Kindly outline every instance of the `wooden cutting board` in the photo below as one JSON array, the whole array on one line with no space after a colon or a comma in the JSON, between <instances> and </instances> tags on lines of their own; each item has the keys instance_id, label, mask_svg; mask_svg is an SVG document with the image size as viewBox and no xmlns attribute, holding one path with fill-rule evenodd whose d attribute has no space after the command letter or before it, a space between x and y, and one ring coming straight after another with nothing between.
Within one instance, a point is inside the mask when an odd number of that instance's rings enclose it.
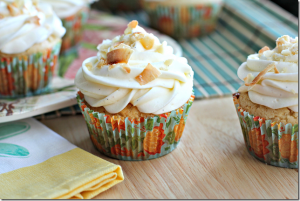
<instances>
[{"instance_id":1,"label":"wooden cutting board","mask_svg":"<svg viewBox=\"0 0 300 201\"><path fill-rule=\"evenodd\" d=\"M167 155L157 159L141 162L121 161L109 158L99 153L93 146L89 138L88 131L83 117L79 115L75 116L63 117L51 120L44 120L41 122L79 147L113 163L121 165L126 179L121 183L95 197L98 199L133 199L137 198L148 199L176 198L181 199L292 199L298 199L298 169L287 169L270 166L256 160L248 153L245 147L242 133L231 97L226 98L208 99L195 101L191 109L183 136L179 145L174 151Z\"/></svg>"}]
</instances>

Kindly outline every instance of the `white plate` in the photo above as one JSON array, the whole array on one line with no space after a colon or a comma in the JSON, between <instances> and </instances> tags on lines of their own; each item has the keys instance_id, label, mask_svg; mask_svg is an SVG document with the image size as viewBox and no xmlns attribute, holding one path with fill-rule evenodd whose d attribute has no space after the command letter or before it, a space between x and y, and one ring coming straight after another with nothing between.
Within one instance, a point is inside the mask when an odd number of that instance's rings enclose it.
<instances>
[{"instance_id":1,"label":"white plate","mask_svg":"<svg viewBox=\"0 0 300 201\"><path fill-rule=\"evenodd\" d=\"M74 84L74 80L56 77L53 79L52 86L53 92L48 94L11 100L0 99L0 123L8 122L22 119L61 109L65 107L71 106L76 104L76 94L77 90ZM164 35L159 34L158 38L162 41L166 41L174 50L174 54L178 56L182 56L182 50L180 46L176 41L169 37Z\"/></svg>"}]
</instances>

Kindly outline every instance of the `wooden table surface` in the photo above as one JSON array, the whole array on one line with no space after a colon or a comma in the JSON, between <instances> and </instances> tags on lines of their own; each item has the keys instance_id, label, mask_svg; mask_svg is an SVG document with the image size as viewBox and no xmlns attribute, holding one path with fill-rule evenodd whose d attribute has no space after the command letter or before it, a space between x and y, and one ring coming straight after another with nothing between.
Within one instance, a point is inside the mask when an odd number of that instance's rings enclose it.
<instances>
[{"instance_id":1,"label":"wooden table surface","mask_svg":"<svg viewBox=\"0 0 300 201\"><path fill-rule=\"evenodd\" d=\"M253 199L298 199L298 170L294 169L287 169L270 166L256 160L248 153L245 147L242 133L231 97L200 100L194 102L179 146L171 153L163 157L157 159L141 162L121 161L109 158L97 152L89 138L88 131L84 119L80 115L40 121L47 126L67 139L72 143L89 152L113 163L121 165L125 178L123 182L117 185L95 197L98 199L118 199L122 198L129 199L135 198L152 199L166 198L195 199L222 199L226 198Z\"/></svg>"}]
</instances>

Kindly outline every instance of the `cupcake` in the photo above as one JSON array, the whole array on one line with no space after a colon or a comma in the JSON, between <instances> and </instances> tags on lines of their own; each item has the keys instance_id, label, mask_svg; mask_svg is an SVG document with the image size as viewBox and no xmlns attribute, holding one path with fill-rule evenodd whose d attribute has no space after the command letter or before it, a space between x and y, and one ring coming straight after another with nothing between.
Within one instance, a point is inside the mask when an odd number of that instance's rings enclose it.
<instances>
[{"instance_id":1,"label":"cupcake","mask_svg":"<svg viewBox=\"0 0 300 201\"><path fill-rule=\"evenodd\" d=\"M187 38L201 36L205 35L211 32L215 29L217 21L218 16L222 7L223 0L161 0L143 0L143 7L148 14L149 15L150 25L154 28L162 32L175 38Z\"/></svg>"},{"instance_id":2,"label":"cupcake","mask_svg":"<svg viewBox=\"0 0 300 201\"><path fill-rule=\"evenodd\" d=\"M78 45L82 38L83 29L82 26L87 21L88 15L89 3L93 1L85 0L71 0L73 1L67 0L40 0L49 4L50 4L57 15L62 21L63 25L66 29L66 33L63 38L62 43L61 49L61 53L66 53L70 50L76 50L76 46Z\"/></svg>"},{"instance_id":3,"label":"cupcake","mask_svg":"<svg viewBox=\"0 0 300 201\"><path fill-rule=\"evenodd\" d=\"M249 55L246 62L241 65L238 70L238 77L246 83L238 89L238 93L233 95L234 101L242 129L246 146L250 154L259 160L271 165L290 168L298 168L298 38L294 39L286 35L276 39L276 46L272 51L268 47L264 47L256 54Z\"/></svg>"},{"instance_id":4,"label":"cupcake","mask_svg":"<svg viewBox=\"0 0 300 201\"><path fill-rule=\"evenodd\" d=\"M193 90L193 72L186 59L182 57L178 57L173 54L173 50L165 41L161 43L157 37L146 32L143 28L139 26L137 21L131 21L122 35L109 40L105 40L97 47L98 51L97 56L86 59L77 73L74 84L79 88L77 99L85 119L92 142L100 152L113 158L124 160L142 160L153 159L164 155L174 150L180 141L191 105L194 99Z\"/></svg>"},{"instance_id":5,"label":"cupcake","mask_svg":"<svg viewBox=\"0 0 300 201\"><path fill-rule=\"evenodd\" d=\"M37 4L35 1L25 0L23 1L1 1L0 4L0 75L0 98L15 98L40 94L48 89L56 65L61 44L61 38L64 34L65 30L60 19L58 18L49 5L43 3Z\"/></svg>"},{"instance_id":6,"label":"cupcake","mask_svg":"<svg viewBox=\"0 0 300 201\"><path fill-rule=\"evenodd\" d=\"M141 0L129 0L123 1L125 0L101 0L96 2L91 6L94 8L101 10L107 9L111 11L137 11L141 9Z\"/></svg>"}]
</instances>

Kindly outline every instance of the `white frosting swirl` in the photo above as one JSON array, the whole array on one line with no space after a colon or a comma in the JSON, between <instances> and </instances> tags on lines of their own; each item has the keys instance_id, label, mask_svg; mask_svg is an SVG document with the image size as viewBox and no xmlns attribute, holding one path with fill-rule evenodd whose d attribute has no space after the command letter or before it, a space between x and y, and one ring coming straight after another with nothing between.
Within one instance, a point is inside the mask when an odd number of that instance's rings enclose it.
<instances>
[{"instance_id":1,"label":"white frosting swirl","mask_svg":"<svg viewBox=\"0 0 300 201\"><path fill-rule=\"evenodd\" d=\"M96 107L104 106L107 111L111 113L117 113L121 111L130 103L138 107L140 112L147 113L160 114L171 111L180 107L189 99L192 93L193 85L193 72L186 59L182 57L174 56L172 47L167 46L166 42L160 43L157 37L152 34L149 34L142 28L138 26L134 28L127 28L124 35L115 37L113 40L105 40L98 47L98 56L86 59L81 68L77 73L75 80L76 85L84 95L85 99L91 106ZM103 65L101 68L97 67L102 60L107 58L107 53L113 49L116 43L121 41L126 45L122 45L126 48L130 48L133 52L130 57L128 63L119 63L111 65ZM144 85L140 85L135 79L144 70L148 63L150 64L161 72L160 76L154 80ZM132 35L138 31L144 36L154 40L154 44L151 49L146 50L139 40L132 42ZM130 68L130 73L125 71L124 67ZM93 63L91 67L86 66L87 63Z\"/></svg>"},{"instance_id":2,"label":"white frosting swirl","mask_svg":"<svg viewBox=\"0 0 300 201\"><path fill-rule=\"evenodd\" d=\"M277 47L272 50L267 50L258 54L253 54L248 56L247 62L245 62L238 68L238 77L248 83L252 82L255 77L271 63L275 63L277 70L278 68L279 74L272 71L265 74L260 81L253 86L241 86L238 91L241 92L248 92L249 97L252 102L269 107L269 108L276 109L287 107L293 111L298 113L298 38L293 39L288 36L283 36L277 39Z\"/></svg>"},{"instance_id":3,"label":"white frosting swirl","mask_svg":"<svg viewBox=\"0 0 300 201\"><path fill-rule=\"evenodd\" d=\"M56 14L62 19L68 17L69 17L75 14L81 9L86 6L89 2L93 2L92 1L86 0L40 0L43 2L47 2L45 3L51 4Z\"/></svg>"},{"instance_id":4,"label":"white frosting swirl","mask_svg":"<svg viewBox=\"0 0 300 201\"><path fill-rule=\"evenodd\" d=\"M17 2L11 1L0 1L0 52L8 54L15 54L23 52L30 48L33 44L39 43L47 39L51 35L61 38L65 33L65 29L62 25L61 21L53 11L50 5L45 4L41 3L37 6L33 4L31 0L26 0Z\"/></svg>"}]
</instances>

